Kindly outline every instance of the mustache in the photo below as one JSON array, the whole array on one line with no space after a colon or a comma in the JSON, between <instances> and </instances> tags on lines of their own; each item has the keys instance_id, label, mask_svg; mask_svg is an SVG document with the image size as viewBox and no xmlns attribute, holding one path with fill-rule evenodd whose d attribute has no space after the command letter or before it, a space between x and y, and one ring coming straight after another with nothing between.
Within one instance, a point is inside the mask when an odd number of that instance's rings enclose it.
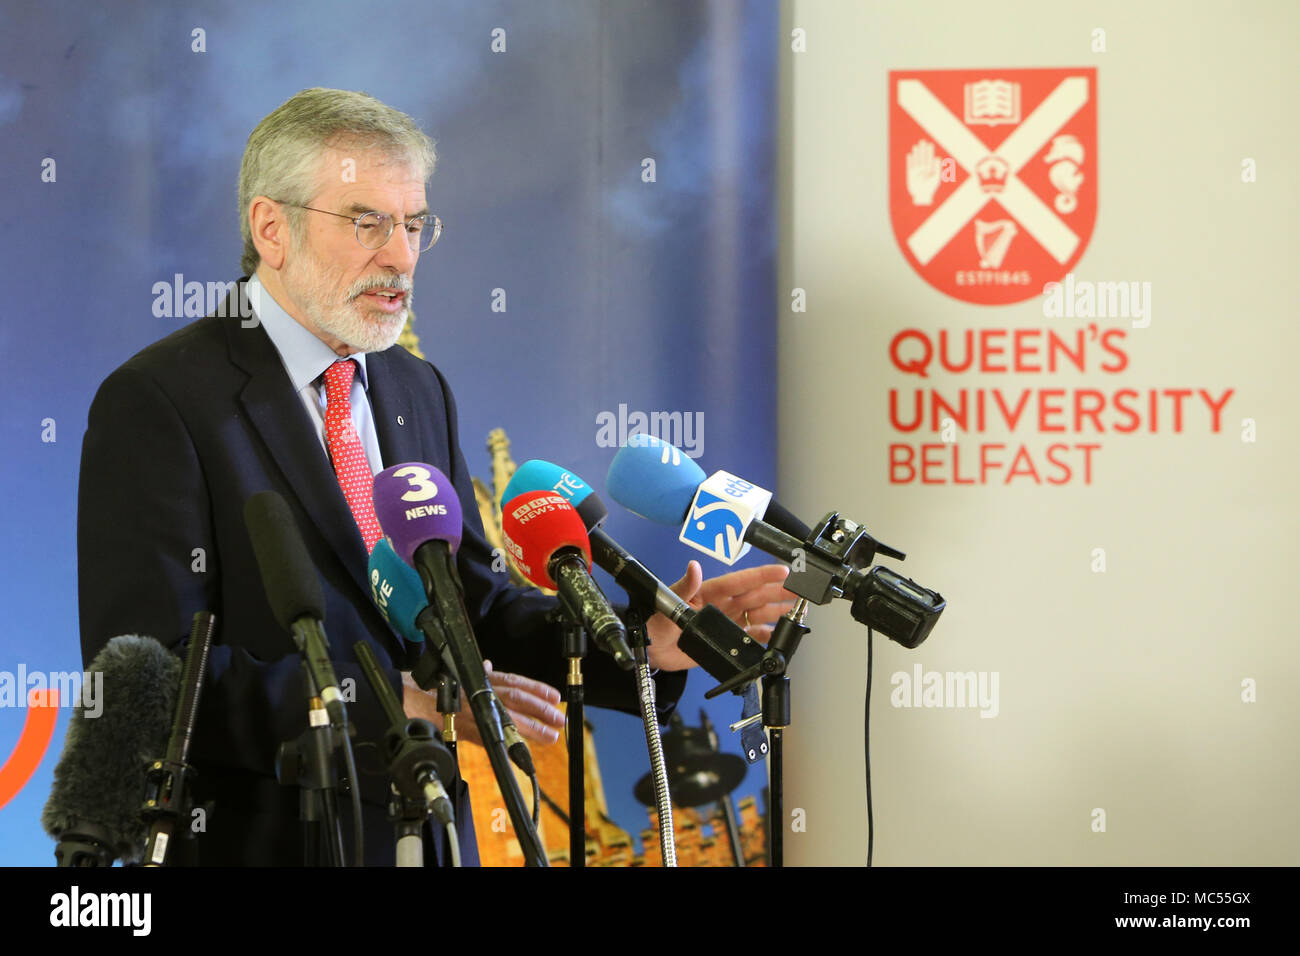
<instances>
[{"instance_id":1,"label":"mustache","mask_svg":"<svg viewBox=\"0 0 1300 956\"><path fill-rule=\"evenodd\" d=\"M359 296L377 289L390 289L406 293L409 301L413 288L413 281L410 276L404 275L395 276L374 276L360 279L349 288L347 296L349 301Z\"/></svg>"}]
</instances>

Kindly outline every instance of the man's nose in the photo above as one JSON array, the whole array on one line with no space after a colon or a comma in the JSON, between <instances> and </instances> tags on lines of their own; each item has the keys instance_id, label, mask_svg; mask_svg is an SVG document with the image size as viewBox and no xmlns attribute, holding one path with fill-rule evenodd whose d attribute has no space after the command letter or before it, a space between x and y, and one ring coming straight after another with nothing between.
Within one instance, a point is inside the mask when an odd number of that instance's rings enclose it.
<instances>
[{"instance_id":1,"label":"man's nose","mask_svg":"<svg viewBox=\"0 0 1300 956\"><path fill-rule=\"evenodd\" d=\"M404 275L413 272L419 254L410 247L405 223L395 223L393 230L386 243L375 252L376 263L384 267L390 267Z\"/></svg>"}]
</instances>

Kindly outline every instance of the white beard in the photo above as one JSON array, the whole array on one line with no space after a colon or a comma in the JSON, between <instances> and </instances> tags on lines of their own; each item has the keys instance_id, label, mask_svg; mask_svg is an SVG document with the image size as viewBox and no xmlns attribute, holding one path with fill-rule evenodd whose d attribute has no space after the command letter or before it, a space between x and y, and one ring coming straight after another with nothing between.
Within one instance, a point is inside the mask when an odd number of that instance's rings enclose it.
<instances>
[{"instance_id":1,"label":"white beard","mask_svg":"<svg viewBox=\"0 0 1300 956\"><path fill-rule=\"evenodd\" d=\"M386 350L395 344L405 325L413 297L410 278L406 276L376 276L357 280L347 291L340 302L331 300L342 278L342 270L318 259L307 243L302 243L290 262L304 260L300 267L287 263L281 277L286 290L316 329L362 352L373 352ZM391 315L371 309L358 298L369 289L392 286L405 292L404 309Z\"/></svg>"}]
</instances>

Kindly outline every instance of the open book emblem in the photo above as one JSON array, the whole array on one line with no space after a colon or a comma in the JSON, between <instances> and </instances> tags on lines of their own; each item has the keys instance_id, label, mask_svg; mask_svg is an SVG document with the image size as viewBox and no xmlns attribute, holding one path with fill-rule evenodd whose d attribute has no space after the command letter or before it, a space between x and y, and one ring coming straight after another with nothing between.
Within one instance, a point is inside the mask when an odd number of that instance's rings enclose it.
<instances>
[{"instance_id":1,"label":"open book emblem","mask_svg":"<svg viewBox=\"0 0 1300 956\"><path fill-rule=\"evenodd\" d=\"M964 118L967 125L983 124L992 125L1020 123L1020 84L1006 81L985 79L964 85Z\"/></svg>"}]
</instances>

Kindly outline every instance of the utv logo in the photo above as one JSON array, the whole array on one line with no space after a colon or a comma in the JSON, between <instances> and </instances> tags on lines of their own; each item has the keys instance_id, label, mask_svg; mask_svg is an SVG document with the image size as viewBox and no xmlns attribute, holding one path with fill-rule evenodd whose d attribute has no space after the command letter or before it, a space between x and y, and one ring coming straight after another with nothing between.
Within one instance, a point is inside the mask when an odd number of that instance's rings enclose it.
<instances>
[{"instance_id":1,"label":"utv logo","mask_svg":"<svg viewBox=\"0 0 1300 956\"><path fill-rule=\"evenodd\" d=\"M892 71L889 76L890 148L890 210L893 229L905 258L925 281L943 293L966 302L988 305L1013 304L1036 296L1046 283L1060 280L1078 261L1091 238L1097 210L1097 96L1095 68L1058 69Z\"/></svg>"}]
</instances>

